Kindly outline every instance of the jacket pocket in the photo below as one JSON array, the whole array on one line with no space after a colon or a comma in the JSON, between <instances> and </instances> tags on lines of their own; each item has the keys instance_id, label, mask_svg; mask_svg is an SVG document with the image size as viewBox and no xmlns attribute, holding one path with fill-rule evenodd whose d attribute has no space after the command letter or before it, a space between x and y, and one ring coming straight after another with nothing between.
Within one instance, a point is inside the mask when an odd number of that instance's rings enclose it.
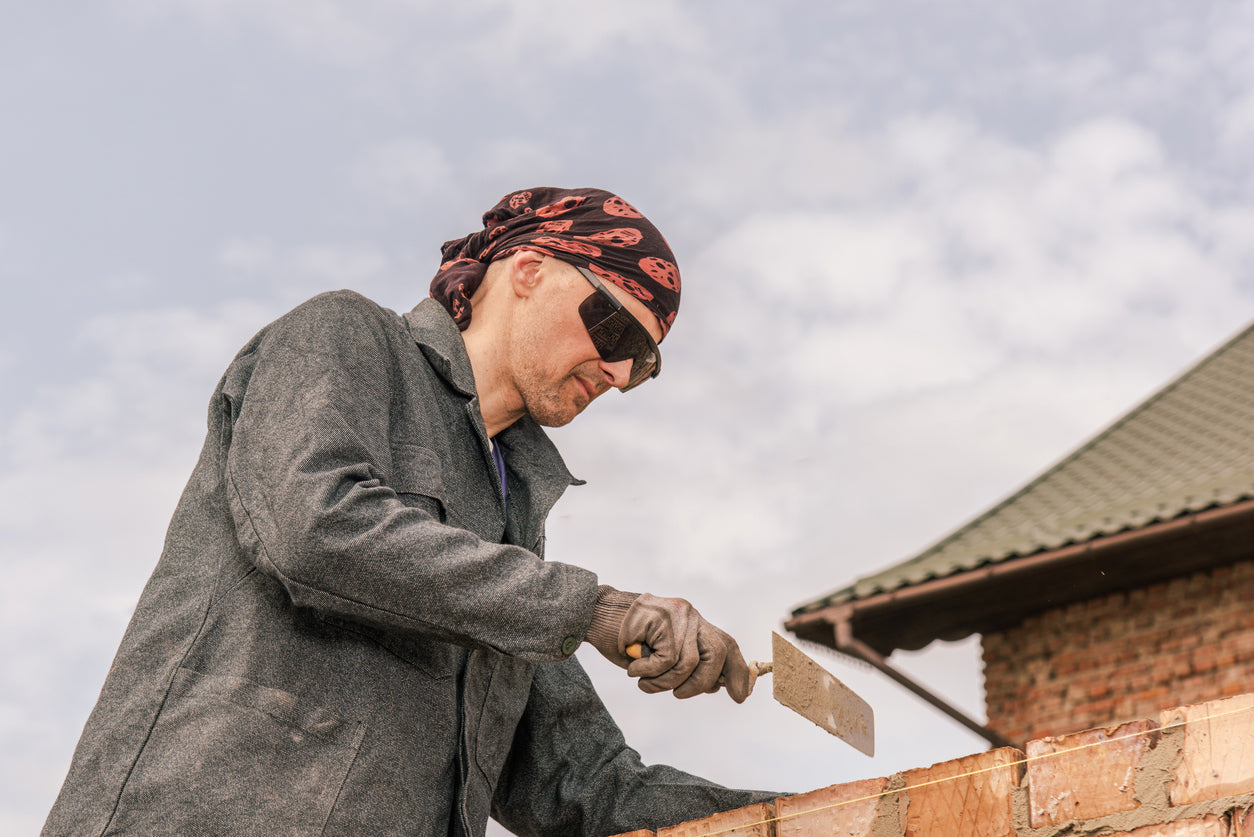
<instances>
[{"instance_id":1,"label":"jacket pocket","mask_svg":"<svg viewBox=\"0 0 1254 837\"><path fill-rule=\"evenodd\" d=\"M363 740L366 727L302 702L296 695L240 678L178 669L165 702L123 790L115 817L105 834L118 835L320 835Z\"/></svg>"},{"instance_id":2,"label":"jacket pocket","mask_svg":"<svg viewBox=\"0 0 1254 837\"><path fill-rule=\"evenodd\" d=\"M442 477L442 465L436 452L428 448L407 443L396 443L391 447L392 471L387 481L405 505L422 509L441 522L447 522L448 514L445 486Z\"/></svg>"}]
</instances>

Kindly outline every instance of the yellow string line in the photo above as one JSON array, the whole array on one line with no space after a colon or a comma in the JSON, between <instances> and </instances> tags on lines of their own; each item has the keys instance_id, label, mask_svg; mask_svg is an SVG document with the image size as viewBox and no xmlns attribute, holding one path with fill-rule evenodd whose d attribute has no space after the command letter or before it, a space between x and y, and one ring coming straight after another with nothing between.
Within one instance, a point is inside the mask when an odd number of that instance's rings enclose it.
<instances>
[{"instance_id":1,"label":"yellow string line","mask_svg":"<svg viewBox=\"0 0 1254 837\"><path fill-rule=\"evenodd\" d=\"M1006 768L1026 765L1031 762L1068 754L1099 746L1103 746L1132 738L1163 732L1172 729L1219 719L1254 710L1254 703L1246 706L1190 720L1177 721L1166 725L1091 742L1060 750L1023 758L1015 761L978 769L958 775L931 780L900 788L887 790L881 792L770 818L756 822L743 824L719 831L706 832L703 837L713 837L784 820L809 815L839 807L878 799L951 781L968 778Z\"/></svg>"}]
</instances>

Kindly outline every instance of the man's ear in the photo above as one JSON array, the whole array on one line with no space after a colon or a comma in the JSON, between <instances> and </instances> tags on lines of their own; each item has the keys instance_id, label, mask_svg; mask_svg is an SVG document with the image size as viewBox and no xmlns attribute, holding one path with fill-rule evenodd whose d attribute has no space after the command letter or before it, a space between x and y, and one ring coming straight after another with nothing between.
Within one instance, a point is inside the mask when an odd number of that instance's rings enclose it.
<instances>
[{"instance_id":1,"label":"man's ear","mask_svg":"<svg viewBox=\"0 0 1254 837\"><path fill-rule=\"evenodd\" d=\"M541 268L545 256L537 251L523 250L509 257L510 262L508 274L512 289L518 297L530 297L542 279Z\"/></svg>"}]
</instances>

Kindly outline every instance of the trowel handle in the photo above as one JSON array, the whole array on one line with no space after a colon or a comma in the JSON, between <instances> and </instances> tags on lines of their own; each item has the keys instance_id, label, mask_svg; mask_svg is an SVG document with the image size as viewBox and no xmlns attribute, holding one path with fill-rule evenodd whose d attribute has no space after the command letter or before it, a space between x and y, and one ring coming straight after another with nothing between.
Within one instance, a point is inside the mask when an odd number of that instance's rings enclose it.
<instances>
[{"instance_id":1,"label":"trowel handle","mask_svg":"<svg viewBox=\"0 0 1254 837\"><path fill-rule=\"evenodd\" d=\"M773 661L750 661L749 666L751 674L749 693L751 694L756 684L757 678L763 675L772 673L773 669Z\"/></svg>"},{"instance_id":2,"label":"trowel handle","mask_svg":"<svg viewBox=\"0 0 1254 837\"><path fill-rule=\"evenodd\" d=\"M758 677L772 673L773 669L773 661L750 661L749 666L751 674L750 689L751 693ZM641 643L633 643L625 649L628 656L634 659L640 659L651 655L652 649Z\"/></svg>"},{"instance_id":3,"label":"trowel handle","mask_svg":"<svg viewBox=\"0 0 1254 837\"><path fill-rule=\"evenodd\" d=\"M633 659L639 659L647 657L651 655L652 649L640 643L634 643L627 646L626 651L627 655ZM749 665L755 677L771 673L773 670L773 661L750 661Z\"/></svg>"}]
</instances>

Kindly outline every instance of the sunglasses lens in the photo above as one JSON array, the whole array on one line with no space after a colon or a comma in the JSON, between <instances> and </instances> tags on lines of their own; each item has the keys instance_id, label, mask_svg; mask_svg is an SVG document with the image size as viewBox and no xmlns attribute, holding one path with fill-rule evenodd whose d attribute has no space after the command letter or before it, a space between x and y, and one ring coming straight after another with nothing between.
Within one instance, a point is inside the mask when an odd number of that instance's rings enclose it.
<instances>
[{"instance_id":1,"label":"sunglasses lens","mask_svg":"<svg viewBox=\"0 0 1254 837\"><path fill-rule=\"evenodd\" d=\"M583 322L599 355L608 362L617 362L629 359L633 361L628 384L624 389L630 389L652 376L657 365L657 354L652 342L637 321L624 308L617 308L599 291L590 295L580 304L579 311Z\"/></svg>"}]
</instances>

